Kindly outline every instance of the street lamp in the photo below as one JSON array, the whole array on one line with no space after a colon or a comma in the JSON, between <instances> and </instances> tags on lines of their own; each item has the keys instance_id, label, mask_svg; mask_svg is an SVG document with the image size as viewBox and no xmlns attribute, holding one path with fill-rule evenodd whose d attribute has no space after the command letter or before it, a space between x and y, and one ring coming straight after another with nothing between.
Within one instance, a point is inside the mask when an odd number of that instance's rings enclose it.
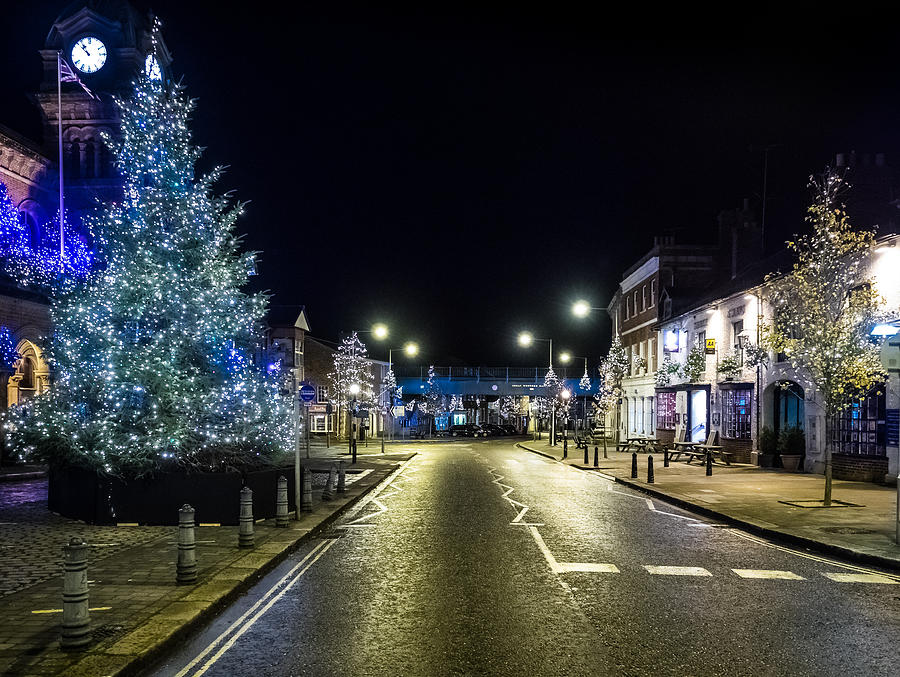
<instances>
[{"instance_id":1,"label":"street lamp","mask_svg":"<svg viewBox=\"0 0 900 677\"><path fill-rule=\"evenodd\" d=\"M584 356L576 356L572 355L567 351L563 351L558 358L565 364L569 363L572 359L584 359L584 375L581 379L588 378L588 358ZM583 431L587 431L587 392L584 393L582 423L583 427ZM582 388L581 384L579 387Z\"/></svg>"},{"instance_id":2,"label":"street lamp","mask_svg":"<svg viewBox=\"0 0 900 677\"><path fill-rule=\"evenodd\" d=\"M519 345L526 348L536 341L547 341L549 344L549 369L552 370L553 350L553 343L551 338L535 338L529 331L523 331L518 336L518 341ZM551 428L550 432L551 436L551 446L555 446L556 441L555 436L555 396L551 401Z\"/></svg>"},{"instance_id":3,"label":"street lamp","mask_svg":"<svg viewBox=\"0 0 900 677\"><path fill-rule=\"evenodd\" d=\"M355 434L356 433L355 426L352 422L355 413L356 405L356 398L360 391L360 386L356 383L352 383L349 387L349 392L352 396L352 400L349 412L351 417L349 446L352 457L352 464L356 464L356 455L357 457Z\"/></svg>"},{"instance_id":4,"label":"street lamp","mask_svg":"<svg viewBox=\"0 0 900 677\"><path fill-rule=\"evenodd\" d=\"M571 396L571 392L567 388L563 388L560 394L565 406L564 432L563 439L564 443L563 448L563 459L567 458L567 434L568 412L568 401Z\"/></svg>"},{"instance_id":5,"label":"street lamp","mask_svg":"<svg viewBox=\"0 0 900 677\"><path fill-rule=\"evenodd\" d=\"M572 312L576 317L583 318L587 317L591 311L595 311L606 310L598 307L593 307L588 301L581 299L574 302L572 306Z\"/></svg>"},{"instance_id":6,"label":"street lamp","mask_svg":"<svg viewBox=\"0 0 900 677\"><path fill-rule=\"evenodd\" d=\"M392 352L395 350L401 350L409 357L413 357L418 354L419 348L417 343L409 341L401 348L389 348L389 373L392 373ZM391 412L391 438L393 441L394 431L394 418L392 410ZM393 392L389 393L388 394L391 409L393 406ZM382 431L382 453L384 453L384 438L386 431Z\"/></svg>"}]
</instances>

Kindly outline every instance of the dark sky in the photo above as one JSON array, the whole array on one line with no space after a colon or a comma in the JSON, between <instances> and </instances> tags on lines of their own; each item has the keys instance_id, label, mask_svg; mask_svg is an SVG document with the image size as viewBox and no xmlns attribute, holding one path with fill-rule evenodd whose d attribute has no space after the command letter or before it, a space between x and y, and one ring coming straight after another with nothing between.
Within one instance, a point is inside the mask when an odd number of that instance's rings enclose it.
<instances>
[{"instance_id":1,"label":"dark sky","mask_svg":"<svg viewBox=\"0 0 900 677\"><path fill-rule=\"evenodd\" d=\"M202 163L230 165L220 187L252 202L241 225L248 247L263 251L258 283L274 293L274 304L306 304L314 334L330 339L381 320L393 328L392 347L412 337L421 343L425 362L487 364L544 363L544 349L527 354L515 346L515 333L523 327L592 359L606 350L610 323L598 313L588 322L572 320L568 304L581 295L604 307L624 269L651 247L653 234L673 233L685 241L714 241L716 213L761 195L763 147L770 145L768 221L773 243L802 227L807 175L822 170L837 151L885 152L895 165L900 161L900 87L896 43L887 16L718 15L594 13L545 3L533 12L472 9L423 3L415 10L372 8L370 3L214 3L162 0L154 2L178 74L199 104L193 125L198 143L208 148ZM31 136L40 134L36 115L24 96L39 82L38 50L63 2L7 2L1 60L0 122Z\"/></svg>"}]
</instances>

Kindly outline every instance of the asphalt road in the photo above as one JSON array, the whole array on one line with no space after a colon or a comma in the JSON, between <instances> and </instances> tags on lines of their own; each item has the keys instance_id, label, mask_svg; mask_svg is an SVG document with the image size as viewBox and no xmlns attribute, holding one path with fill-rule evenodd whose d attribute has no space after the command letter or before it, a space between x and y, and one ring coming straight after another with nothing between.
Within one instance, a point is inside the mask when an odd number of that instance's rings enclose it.
<instances>
[{"instance_id":1,"label":"asphalt road","mask_svg":"<svg viewBox=\"0 0 900 677\"><path fill-rule=\"evenodd\" d=\"M414 446L420 453L376 496L345 517L336 529L302 548L152 673L156 675L374 675L397 676L476 675L898 675L900 654L900 576L880 576L874 570L778 546L690 514L617 485L593 473L573 469L514 447L508 439Z\"/></svg>"}]
</instances>

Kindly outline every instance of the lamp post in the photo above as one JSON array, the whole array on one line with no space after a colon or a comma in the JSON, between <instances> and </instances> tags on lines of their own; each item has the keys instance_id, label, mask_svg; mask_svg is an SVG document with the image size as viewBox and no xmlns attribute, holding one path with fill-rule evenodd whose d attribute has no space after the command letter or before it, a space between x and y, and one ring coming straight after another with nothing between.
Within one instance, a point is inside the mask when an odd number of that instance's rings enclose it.
<instances>
[{"instance_id":1,"label":"lamp post","mask_svg":"<svg viewBox=\"0 0 900 677\"><path fill-rule=\"evenodd\" d=\"M560 361L566 364L573 359L584 359L584 375L581 379L588 378L589 380L588 369L588 358L584 356L578 356L572 355L568 352L564 350L559 357ZM583 433L587 430L587 400L588 394L586 390L582 403L583 407L582 418ZM584 386L580 385L580 389Z\"/></svg>"},{"instance_id":2,"label":"lamp post","mask_svg":"<svg viewBox=\"0 0 900 677\"><path fill-rule=\"evenodd\" d=\"M349 452L352 456L352 463L356 464L356 454L355 425L353 422L355 412L357 395L360 393L360 386L356 383L352 383L349 387L349 392L352 397L351 405L348 411L350 419L348 424L349 436Z\"/></svg>"},{"instance_id":3,"label":"lamp post","mask_svg":"<svg viewBox=\"0 0 900 677\"><path fill-rule=\"evenodd\" d=\"M518 342L521 347L530 347L533 342L538 341L547 341L549 344L549 370L552 370L553 350L553 343L551 338L536 338L529 332L525 331L520 333L518 337ZM551 423L550 430L551 446L555 446L556 442L555 427L556 399L555 395L551 398Z\"/></svg>"},{"instance_id":4,"label":"lamp post","mask_svg":"<svg viewBox=\"0 0 900 677\"><path fill-rule=\"evenodd\" d=\"M409 341L402 348L403 352L409 357L413 357L418 354L419 349L417 343ZM395 389L387 394L389 402L388 408L391 409L390 415L391 419L391 439L393 442L394 436L394 429L395 425L393 413L393 400ZM401 350L401 348L389 348L389 373L393 376L392 365L392 352L395 350ZM387 431L387 421L385 417L385 429L382 434L382 453L384 453L384 438Z\"/></svg>"},{"instance_id":5,"label":"lamp post","mask_svg":"<svg viewBox=\"0 0 900 677\"><path fill-rule=\"evenodd\" d=\"M568 412L568 403L571 393L567 388L563 388L559 395L563 400L565 408L563 442L563 459L567 458L567 434Z\"/></svg>"}]
</instances>

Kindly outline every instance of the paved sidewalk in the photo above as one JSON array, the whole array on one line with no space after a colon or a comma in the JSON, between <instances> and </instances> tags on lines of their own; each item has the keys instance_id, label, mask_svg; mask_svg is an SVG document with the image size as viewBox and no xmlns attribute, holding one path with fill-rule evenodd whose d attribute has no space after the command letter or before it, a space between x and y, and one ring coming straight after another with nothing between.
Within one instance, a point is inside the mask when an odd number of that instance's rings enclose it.
<instances>
[{"instance_id":1,"label":"paved sidewalk","mask_svg":"<svg viewBox=\"0 0 900 677\"><path fill-rule=\"evenodd\" d=\"M274 519L256 523L254 549L237 549L237 527L198 527L196 531L198 570L198 584L187 586L175 585L176 527L117 527L88 525L50 513L46 508L46 480L0 484L0 675L113 675L131 672L150 661L200 623L208 619L289 554L299 542L321 531L414 454L415 450L397 450L377 458L363 457L347 476L347 494L328 503L320 500L325 475L314 474L314 510L283 529L274 528ZM69 653L59 649L62 596L62 546L71 536L81 536L91 545L88 568L93 643L85 651ZM328 465L314 462L312 467L323 468Z\"/></svg>"},{"instance_id":2,"label":"paved sidewalk","mask_svg":"<svg viewBox=\"0 0 900 677\"><path fill-rule=\"evenodd\" d=\"M673 461L665 469L662 454L653 454L655 483L647 483L648 453L638 453L638 479L631 479L632 452L613 452L613 443L608 445L608 458L603 459L603 447L599 447L598 468L593 467L594 447L589 448L588 465L584 464L584 451L570 444L568 458L563 461L563 442L552 448L546 440L520 442L521 447L580 468L601 472L614 478L617 482L634 487L677 505L767 536L785 540L827 553L900 570L900 548L895 540L898 489L869 483L834 480L832 498L852 504L856 507L809 508L787 505L782 501L822 500L825 477L818 475L771 470L743 464L713 465L713 476L705 476L705 467L697 462Z\"/></svg>"}]
</instances>

